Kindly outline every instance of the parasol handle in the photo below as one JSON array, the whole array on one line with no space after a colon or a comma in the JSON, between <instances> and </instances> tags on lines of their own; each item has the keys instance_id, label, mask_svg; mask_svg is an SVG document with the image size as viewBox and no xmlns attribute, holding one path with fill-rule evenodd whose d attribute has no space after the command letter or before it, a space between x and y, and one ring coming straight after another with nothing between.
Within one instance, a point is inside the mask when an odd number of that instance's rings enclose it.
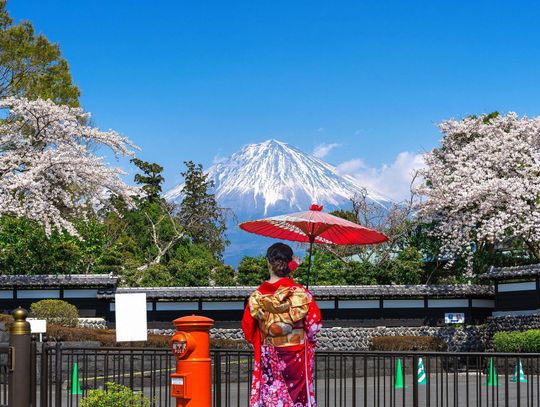
<instances>
[{"instance_id":1,"label":"parasol handle","mask_svg":"<svg viewBox=\"0 0 540 407\"><path fill-rule=\"evenodd\" d=\"M311 270L312 260L313 250L314 238L310 238L309 256L308 259L308 269L306 283L306 288L309 289L310 274Z\"/></svg>"}]
</instances>

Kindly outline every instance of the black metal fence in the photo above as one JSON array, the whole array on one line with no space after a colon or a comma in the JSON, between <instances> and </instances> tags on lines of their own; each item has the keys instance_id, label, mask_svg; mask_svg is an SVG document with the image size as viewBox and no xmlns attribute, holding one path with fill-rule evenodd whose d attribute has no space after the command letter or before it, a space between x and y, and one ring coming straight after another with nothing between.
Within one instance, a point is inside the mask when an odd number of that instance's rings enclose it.
<instances>
[{"instance_id":1,"label":"black metal fence","mask_svg":"<svg viewBox=\"0 0 540 407\"><path fill-rule=\"evenodd\" d=\"M0 407L8 407L8 376L9 370L8 366L9 362L8 360L9 356L9 345L6 343L0 343Z\"/></svg>"},{"instance_id":2,"label":"black metal fence","mask_svg":"<svg viewBox=\"0 0 540 407\"><path fill-rule=\"evenodd\" d=\"M318 407L371 406L375 407L414 406L540 406L540 354L527 354L399 352L316 352L315 387ZM81 398L91 389L102 388L105 383L112 382L123 384L149 397L155 406L175 406L174 400L170 397L169 376L175 367L175 360L169 349L127 348L77 348L46 344L37 352L36 367L35 405L42 407L64 407L79 406ZM213 406L228 407L248 406L253 360L252 352L232 350L212 350L213 376Z\"/></svg>"}]
</instances>

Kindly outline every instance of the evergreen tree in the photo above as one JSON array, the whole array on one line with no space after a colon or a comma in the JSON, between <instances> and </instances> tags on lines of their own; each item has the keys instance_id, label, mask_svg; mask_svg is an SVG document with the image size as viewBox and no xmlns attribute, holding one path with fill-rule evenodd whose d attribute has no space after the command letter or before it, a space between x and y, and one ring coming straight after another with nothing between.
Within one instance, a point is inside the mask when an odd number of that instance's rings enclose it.
<instances>
[{"instance_id":1,"label":"evergreen tree","mask_svg":"<svg viewBox=\"0 0 540 407\"><path fill-rule=\"evenodd\" d=\"M164 178L162 175L163 167L155 163L151 163L135 158L130 161L135 164L144 174L136 174L134 179L136 183L142 186L141 189L145 192L146 196L145 198L150 201L155 201L160 199L160 195L162 191L162 185Z\"/></svg>"},{"instance_id":2,"label":"evergreen tree","mask_svg":"<svg viewBox=\"0 0 540 407\"><path fill-rule=\"evenodd\" d=\"M15 96L22 96L32 99L40 98L45 99L50 99L56 103L78 106L79 102L80 91L72 82L71 75L67 61L61 57L61 53L58 45L50 43L44 35L36 34L31 23L27 21L15 24L8 14L6 8L6 1L2 0L0 6L0 97Z\"/></svg>"},{"instance_id":3,"label":"evergreen tree","mask_svg":"<svg viewBox=\"0 0 540 407\"><path fill-rule=\"evenodd\" d=\"M186 170L181 173L184 178L183 199L179 208L179 217L180 223L195 244L201 244L207 247L212 253L216 259L221 259L224 250L228 242L225 235L226 227L226 222L225 211L219 207L214 194L210 192L214 186L213 181L208 179L208 175L204 173L202 166L191 161L185 162Z\"/></svg>"},{"instance_id":4,"label":"evergreen tree","mask_svg":"<svg viewBox=\"0 0 540 407\"><path fill-rule=\"evenodd\" d=\"M257 286L269 278L269 274L266 256L260 256L256 257L246 256L240 262L237 269L238 273L237 279L239 285L246 286Z\"/></svg>"}]
</instances>

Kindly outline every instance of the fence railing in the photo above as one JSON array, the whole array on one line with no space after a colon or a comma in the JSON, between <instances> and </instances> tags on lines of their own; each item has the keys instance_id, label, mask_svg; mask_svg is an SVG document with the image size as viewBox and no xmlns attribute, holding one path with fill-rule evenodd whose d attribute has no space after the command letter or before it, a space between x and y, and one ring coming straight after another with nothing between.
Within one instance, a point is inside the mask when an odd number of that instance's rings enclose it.
<instances>
[{"instance_id":1,"label":"fence railing","mask_svg":"<svg viewBox=\"0 0 540 407\"><path fill-rule=\"evenodd\" d=\"M5 343L0 343L0 407L8 407L8 374L9 370L8 368L9 348L9 344Z\"/></svg>"},{"instance_id":2,"label":"fence railing","mask_svg":"<svg viewBox=\"0 0 540 407\"><path fill-rule=\"evenodd\" d=\"M316 353L314 384L319 407L379 406L389 407L404 406L540 406L540 354L397 352L321 352ZM90 389L100 388L107 382L121 383L153 399L153 405L167 407L176 405L170 395L169 376L175 367L175 359L169 349L130 348L80 348L46 344L38 352L36 367L36 398L40 407L64 407L79 406L81 398ZM252 352L236 350L212 350L213 382L213 406L218 407L248 406L253 362Z\"/></svg>"}]
</instances>

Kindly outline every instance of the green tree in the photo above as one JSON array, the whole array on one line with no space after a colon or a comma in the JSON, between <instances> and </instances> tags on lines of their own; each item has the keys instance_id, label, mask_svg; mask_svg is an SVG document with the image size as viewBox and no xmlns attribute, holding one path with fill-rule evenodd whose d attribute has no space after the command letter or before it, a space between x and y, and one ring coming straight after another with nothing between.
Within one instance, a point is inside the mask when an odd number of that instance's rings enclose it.
<instances>
[{"instance_id":1,"label":"green tree","mask_svg":"<svg viewBox=\"0 0 540 407\"><path fill-rule=\"evenodd\" d=\"M262 256L256 257L245 256L240 262L237 268L238 273L237 278L238 284L244 286L257 286L269 278L268 267L266 257Z\"/></svg>"},{"instance_id":2,"label":"green tree","mask_svg":"<svg viewBox=\"0 0 540 407\"><path fill-rule=\"evenodd\" d=\"M202 166L191 161L185 161L186 170L181 173L184 178L183 198L179 208L179 218L181 224L194 243L205 245L213 254L216 259L221 259L224 250L228 242L225 235L226 229L226 220L225 211L219 207L214 194L210 192L214 186L213 181L208 179L208 175L204 173Z\"/></svg>"},{"instance_id":3,"label":"green tree","mask_svg":"<svg viewBox=\"0 0 540 407\"><path fill-rule=\"evenodd\" d=\"M146 194L145 198L151 201L155 201L160 199L160 195L162 191L162 185L164 178L162 175L163 167L155 163L151 163L135 158L130 161L135 164L144 174L136 174L134 179L136 183L142 186L141 188Z\"/></svg>"},{"instance_id":4,"label":"green tree","mask_svg":"<svg viewBox=\"0 0 540 407\"><path fill-rule=\"evenodd\" d=\"M22 96L32 99L41 98L72 106L78 106L80 93L78 88L73 84L68 64L62 57L58 45L52 44L41 34L36 34L31 22L14 23L6 9L6 1L0 1L0 98L11 96ZM4 274L38 274L61 273L78 273L88 271L88 265L92 262L90 244L78 242L68 235L55 233L48 239L43 227L26 219L5 216L0 218L0 268ZM81 231L82 238L92 238ZM82 227L80 222L76 227Z\"/></svg>"},{"instance_id":5,"label":"green tree","mask_svg":"<svg viewBox=\"0 0 540 407\"><path fill-rule=\"evenodd\" d=\"M109 244L103 225L97 219L81 220L75 222L80 238L76 238L66 233L55 232L47 236L43 227L25 218L17 218L6 216L0 218L0 268L4 274L76 274L96 272L93 267L101 262Z\"/></svg>"},{"instance_id":6,"label":"green tree","mask_svg":"<svg viewBox=\"0 0 540 407\"><path fill-rule=\"evenodd\" d=\"M332 253L318 247L314 254L310 276L310 285L366 285L377 284L377 269L372 263L365 261L344 260L337 257ZM306 255L303 262L294 273L295 280L302 284L307 282L308 259Z\"/></svg>"},{"instance_id":7,"label":"green tree","mask_svg":"<svg viewBox=\"0 0 540 407\"><path fill-rule=\"evenodd\" d=\"M214 285L219 286L237 286L237 276L235 270L230 266L218 263L212 268L211 273L211 280Z\"/></svg>"},{"instance_id":8,"label":"green tree","mask_svg":"<svg viewBox=\"0 0 540 407\"><path fill-rule=\"evenodd\" d=\"M57 103L73 106L79 106L80 90L73 84L68 63L62 56L58 45L50 43L43 34L36 34L32 24L27 21L17 24L10 18L6 9L6 0L0 2L0 97L19 95L33 99L39 98L50 99Z\"/></svg>"}]
</instances>

